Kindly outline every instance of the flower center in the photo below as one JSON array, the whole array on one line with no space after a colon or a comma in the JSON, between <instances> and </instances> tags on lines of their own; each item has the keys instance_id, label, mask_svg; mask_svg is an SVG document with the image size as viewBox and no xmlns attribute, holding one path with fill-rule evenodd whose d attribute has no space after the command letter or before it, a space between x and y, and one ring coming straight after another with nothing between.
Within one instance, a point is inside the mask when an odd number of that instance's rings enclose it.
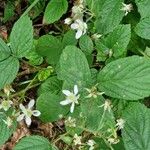
<instances>
[{"instance_id":1,"label":"flower center","mask_svg":"<svg viewBox=\"0 0 150 150\"><path fill-rule=\"evenodd\" d=\"M68 99L72 101L73 102L75 102L77 100L75 95L72 93L69 97L68 95Z\"/></svg>"},{"instance_id":2,"label":"flower center","mask_svg":"<svg viewBox=\"0 0 150 150\"><path fill-rule=\"evenodd\" d=\"M26 111L26 115L29 117L31 117L33 113L32 114L32 110L28 109Z\"/></svg>"}]
</instances>

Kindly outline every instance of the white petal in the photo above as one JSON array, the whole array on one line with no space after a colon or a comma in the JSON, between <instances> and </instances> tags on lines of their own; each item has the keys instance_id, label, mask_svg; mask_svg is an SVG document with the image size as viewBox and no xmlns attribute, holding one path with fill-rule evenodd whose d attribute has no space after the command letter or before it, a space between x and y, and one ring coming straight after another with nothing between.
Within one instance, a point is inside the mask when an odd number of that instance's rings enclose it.
<instances>
[{"instance_id":1,"label":"white petal","mask_svg":"<svg viewBox=\"0 0 150 150\"><path fill-rule=\"evenodd\" d=\"M29 110L30 109L34 106L35 102L35 100L34 99L30 100L30 101L28 105Z\"/></svg>"},{"instance_id":2,"label":"white petal","mask_svg":"<svg viewBox=\"0 0 150 150\"><path fill-rule=\"evenodd\" d=\"M18 122L22 120L23 120L23 119L25 115L23 114L22 114L18 116L17 119Z\"/></svg>"},{"instance_id":3,"label":"white petal","mask_svg":"<svg viewBox=\"0 0 150 150\"><path fill-rule=\"evenodd\" d=\"M74 85L74 94L76 95L78 92L78 86L76 85Z\"/></svg>"},{"instance_id":4,"label":"white petal","mask_svg":"<svg viewBox=\"0 0 150 150\"><path fill-rule=\"evenodd\" d=\"M25 121L28 126L32 125L31 124L31 118L26 116Z\"/></svg>"},{"instance_id":5,"label":"white petal","mask_svg":"<svg viewBox=\"0 0 150 150\"><path fill-rule=\"evenodd\" d=\"M32 113L33 111L33 116L37 116L36 117L41 115L41 112L37 110L33 110Z\"/></svg>"},{"instance_id":6,"label":"white petal","mask_svg":"<svg viewBox=\"0 0 150 150\"><path fill-rule=\"evenodd\" d=\"M71 92L68 90L62 90L62 91L66 96L70 96Z\"/></svg>"},{"instance_id":7,"label":"white petal","mask_svg":"<svg viewBox=\"0 0 150 150\"><path fill-rule=\"evenodd\" d=\"M65 100L60 102L61 105L67 105L71 103L72 102L68 99Z\"/></svg>"},{"instance_id":8,"label":"white petal","mask_svg":"<svg viewBox=\"0 0 150 150\"><path fill-rule=\"evenodd\" d=\"M22 111L26 110L26 109L21 103L19 106Z\"/></svg>"},{"instance_id":9,"label":"white petal","mask_svg":"<svg viewBox=\"0 0 150 150\"><path fill-rule=\"evenodd\" d=\"M76 23L72 23L74 24L71 24L71 29L78 29L79 27L80 26Z\"/></svg>"},{"instance_id":10,"label":"white petal","mask_svg":"<svg viewBox=\"0 0 150 150\"><path fill-rule=\"evenodd\" d=\"M70 112L73 113L75 105L75 103L72 103L70 108Z\"/></svg>"},{"instance_id":11,"label":"white petal","mask_svg":"<svg viewBox=\"0 0 150 150\"><path fill-rule=\"evenodd\" d=\"M78 30L76 33L76 34L75 38L78 39L82 36L82 30Z\"/></svg>"}]
</instances>

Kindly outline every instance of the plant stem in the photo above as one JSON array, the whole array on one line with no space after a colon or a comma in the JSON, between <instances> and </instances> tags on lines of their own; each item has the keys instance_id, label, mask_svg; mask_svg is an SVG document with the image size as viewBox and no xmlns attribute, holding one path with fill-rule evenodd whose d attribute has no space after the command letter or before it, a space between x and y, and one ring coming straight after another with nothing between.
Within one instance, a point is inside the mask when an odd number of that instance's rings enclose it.
<instances>
[{"instance_id":1,"label":"plant stem","mask_svg":"<svg viewBox=\"0 0 150 150\"><path fill-rule=\"evenodd\" d=\"M21 16L22 17L28 14L31 9L39 2L39 0L35 0L26 10Z\"/></svg>"}]
</instances>

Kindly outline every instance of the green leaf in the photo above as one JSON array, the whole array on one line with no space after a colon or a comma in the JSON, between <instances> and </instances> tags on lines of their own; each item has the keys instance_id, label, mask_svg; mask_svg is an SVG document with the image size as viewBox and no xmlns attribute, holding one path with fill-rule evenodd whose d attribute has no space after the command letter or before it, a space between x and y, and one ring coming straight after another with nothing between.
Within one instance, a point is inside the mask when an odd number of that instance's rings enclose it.
<instances>
[{"instance_id":1,"label":"green leaf","mask_svg":"<svg viewBox=\"0 0 150 150\"><path fill-rule=\"evenodd\" d=\"M135 28L135 32L141 37L145 39L150 39L150 29L149 31L150 25L150 17L149 17L142 19L137 25Z\"/></svg>"},{"instance_id":2,"label":"green leaf","mask_svg":"<svg viewBox=\"0 0 150 150\"><path fill-rule=\"evenodd\" d=\"M9 84L14 80L17 75L17 73L19 69L19 63L18 59L15 58L11 56L6 59L2 61L0 61L0 73L1 71L0 76L0 89L2 89L5 85Z\"/></svg>"},{"instance_id":3,"label":"green leaf","mask_svg":"<svg viewBox=\"0 0 150 150\"><path fill-rule=\"evenodd\" d=\"M51 0L48 4L45 11L44 16L44 21L42 22L47 23L49 23L47 24L53 23L61 18L62 15L66 13L68 7L68 3L67 0Z\"/></svg>"},{"instance_id":4,"label":"green leaf","mask_svg":"<svg viewBox=\"0 0 150 150\"><path fill-rule=\"evenodd\" d=\"M33 40L33 31L32 22L28 16L24 16L26 17L22 17L15 23L11 32L10 39L10 45L12 52L15 56L20 58L25 56L26 53L32 48Z\"/></svg>"},{"instance_id":5,"label":"green leaf","mask_svg":"<svg viewBox=\"0 0 150 150\"><path fill-rule=\"evenodd\" d=\"M150 95L150 60L142 57L135 56L131 56L133 57L122 58L117 60L110 63L104 67L102 71L99 72L98 77L99 89L104 92L105 92L105 94L111 97L129 100L137 100L141 99Z\"/></svg>"},{"instance_id":6,"label":"green leaf","mask_svg":"<svg viewBox=\"0 0 150 150\"><path fill-rule=\"evenodd\" d=\"M51 77L44 81L46 82L42 83L38 91L39 95L44 93L51 92L53 94L57 94L61 91L62 87L62 81L58 80L56 76L52 76L54 77Z\"/></svg>"},{"instance_id":7,"label":"green leaf","mask_svg":"<svg viewBox=\"0 0 150 150\"><path fill-rule=\"evenodd\" d=\"M85 127L90 131L94 133L98 133L99 131L101 132L105 131L104 132L109 128L114 128L115 124L115 121L112 111L111 112L105 111L105 114L104 112L104 108L99 106L102 106L104 103L104 99L103 97L99 97L94 99L92 98L88 99L84 99L84 100L81 105L81 109L83 114L83 116L85 119Z\"/></svg>"},{"instance_id":8,"label":"green leaf","mask_svg":"<svg viewBox=\"0 0 150 150\"><path fill-rule=\"evenodd\" d=\"M7 126L4 122L3 119L6 120L6 117L5 116L1 114L0 121L0 134L1 132L0 137L0 147L8 140L16 128L15 124L13 124L10 128L8 127Z\"/></svg>"},{"instance_id":9,"label":"green leaf","mask_svg":"<svg viewBox=\"0 0 150 150\"><path fill-rule=\"evenodd\" d=\"M37 100L37 109L41 112L41 116L40 117L42 121L47 122L51 122L59 120L61 115L63 115L67 113L68 112L67 105L66 107L61 105L60 106L60 101L64 100L61 97L54 94L48 93L49 92L41 94Z\"/></svg>"},{"instance_id":10,"label":"green leaf","mask_svg":"<svg viewBox=\"0 0 150 150\"><path fill-rule=\"evenodd\" d=\"M79 45L82 51L86 54L91 54L94 48L94 47L93 43L91 39L88 35L85 35L81 37L79 41Z\"/></svg>"},{"instance_id":11,"label":"green leaf","mask_svg":"<svg viewBox=\"0 0 150 150\"><path fill-rule=\"evenodd\" d=\"M106 55L110 52L108 51L112 51L114 57L117 58L123 56L125 54L126 54L127 49L126 49L129 42L130 41L131 33L130 25L121 25L119 26L111 33L107 36L101 39L96 42L96 46L98 53L97 59L100 60L103 55Z\"/></svg>"},{"instance_id":12,"label":"green leaf","mask_svg":"<svg viewBox=\"0 0 150 150\"><path fill-rule=\"evenodd\" d=\"M66 32L63 38L63 42L62 40L64 48L69 45L76 45L77 43L77 39L75 37L75 31L71 30L67 31L69 32Z\"/></svg>"},{"instance_id":13,"label":"green leaf","mask_svg":"<svg viewBox=\"0 0 150 150\"><path fill-rule=\"evenodd\" d=\"M22 138L19 142L15 147L13 150L52 150L51 144L49 142L46 138L39 136L30 136Z\"/></svg>"},{"instance_id":14,"label":"green leaf","mask_svg":"<svg viewBox=\"0 0 150 150\"><path fill-rule=\"evenodd\" d=\"M56 37L49 35L45 35L41 37L40 37L37 44L36 49L38 54L42 56L46 57L49 64L57 64L58 61L61 53L62 53L63 46L59 39L56 38Z\"/></svg>"},{"instance_id":15,"label":"green leaf","mask_svg":"<svg viewBox=\"0 0 150 150\"><path fill-rule=\"evenodd\" d=\"M15 5L12 3L14 2L8 1L6 4L4 11L4 22L9 21L7 20L11 19L11 16L12 18L15 13L14 11L15 9Z\"/></svg>"},{"instance_id":16,"label":"green leaf","mask_svg":"<svg viewBox=\"0 0 150 150\"><path fill-rule=\"evenodd\" d=\"M124 120L126 121L124 129L122 131L123 139L126 150L149 150L150 148L150 129L149 125L150 119L150 110L143 105L139 103L130 103L129 107L126 109L123 115Z\"/></svg>"},{"instance_id":17,"label":"green leaf","mask_svg":"<svg viewBox=\"0 0 150 150\"><path fill-rule=\"evenodd\" d=\"M74 46L67 46L63 51L63 52L60 58L58 72L58 79L66 81L72 88L76 83L79 87L83 87L86 86L91 78L91 75L87 60L83 52L79 49Z\"/></svg>"},{"instance_id":18,"label":"green leaf","mask_svg":"<svg viewBox=\"0 0 150 150\"><path fill-rule=\"evenodd\" d=\"M150 6L150 1L148 0L135 0L136 4L138 8L138 12L140 13L141 18L145 18L150 16L150 10L149 12Z\"/></svg>"},{"instance_id":19,"label":"green leaf","mask_svg":"<svg viewBox=\"0 0 150 150\"><path fill-rule=\"evenodd\" d=\"M3 60L8 58L11 54L10 50L6 43L0 38L0 61L4 61Z\"/></svg>"},{"instance_id":20,"label":"green leaf","mask_svg":"<svg viewBox=\"0 0 150 150\"><path fill-rule=\"evenodd\" d=\"M124 15L124 12L120 10L122 7L123 0L105 0L104 2L103 0L103 5L102 9L99 13L98 17L96 19L95 25L97 32L99 32L101 34L106 34L113 31L119 24L122 19Z\"/></svg>"}]
</instances>

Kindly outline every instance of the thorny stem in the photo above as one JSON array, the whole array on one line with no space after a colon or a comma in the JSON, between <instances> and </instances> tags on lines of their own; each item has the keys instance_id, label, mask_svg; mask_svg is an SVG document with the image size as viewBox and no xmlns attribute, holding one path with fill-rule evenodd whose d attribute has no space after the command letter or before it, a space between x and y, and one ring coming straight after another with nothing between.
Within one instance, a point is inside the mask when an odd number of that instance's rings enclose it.
<instances>
[{"instance_id":1,"label":"thorny stem","mask_svg":"<svg viewBox=\"0 0 150 150\"><path fill-rule=\"evenodd\" d=\"M31 9L39 2L39 0L35 0L26 10L22 15L21 17L22 17L28 14Z\"/></svg>"}]
</instances>

